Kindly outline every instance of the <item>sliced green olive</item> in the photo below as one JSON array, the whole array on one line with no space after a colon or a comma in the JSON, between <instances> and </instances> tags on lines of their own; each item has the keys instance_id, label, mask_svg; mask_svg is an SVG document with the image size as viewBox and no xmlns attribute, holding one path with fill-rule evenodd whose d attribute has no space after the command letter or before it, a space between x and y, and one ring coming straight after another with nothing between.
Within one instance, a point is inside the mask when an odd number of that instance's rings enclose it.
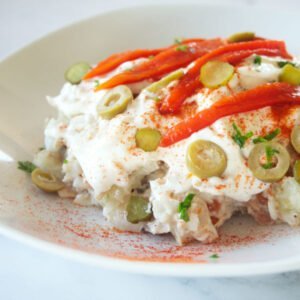
<instances>
[{"instance_id":1,"label":"sliced green olive","mask_svg":"<svg viewBox=\"0 0 300 300\"><path fill-rule=\"evenodd\" d=\"M147 152L155 151L158 147L160 142L161 136L160 132L156 129L150 128L142 128L137 130L135 137L137 147Z\"/></svg>"},{"instance_id":2,"label":"sliced green olive","mask_svg":"<svg viewBox=\"0 0 300 300\"><path fill-rule=\"evenodd\" d=\"M160 80L151 84L151 85L146 88L147 91L154 93L156 93L161 89L165 87L171 82L181 78L184 74L184 71L180 69L171 73L164 77Z\"/></svg>"},{"instance_id":3,"label":"sliced green olive","mask_svg":"<svg viewBox=\"0 0 300 300\"><path fill-rule=\"evenodd\" d=\"M256 145L251 151L248 159L248 163L249 167L253 174L256 178L265 182L274 182L279 180L284 177L288 170L290 165L290 157L288 152L285 147L278 143L274 142L267 142L261 143ZM268 165L264 162L266 158L266 150L268 146L272 151L272 160L273 162L271 166L265 167Z\"/></svg>"},{"instance_id":4,"label":"sliced green olive","mask_svg":"<svg viewBox=\"0 0 300 300\"><path fill-rule=\"evenodd\" d=\"M299 184L300 182L300 160L296 160L296 161L293 168L293 175L295 179Z\"/></svg>"},{"instance_id":5,"label":"sliced green olive","mask_svg":"<svg viewBox=\"0 0 300 300\"><path fill-rule=\"evenodd\" d=\"M299 69L295 67L290 64L286 64L282 69L282 71L279 77L279 81L288 83L292 85L300 85L300 69Z\"/></svg>"},{"instance_id":6,"label":"sliced green olive","mask_svg":"<svg viewBox=\"0 0 300 300\"><path fill-rule=\"evenodd\" d=\"M152 213L149 207L149 202L146 198L139 196L131 196L128 203L126 210L127 210L127 221L134 224L143 221L147 221L151 218L152 214Z\"/></svg>"},{"instance_id":7,"label":"sliced green olive","mask_svg":"<svg viewBox=\"0 0 300 300\"><path fill-rule=\"evenodd\" d=\"M238 32L240 33L236 33L228 37L227 41L230 43L242 42L247 41L253 40L255 37L255 33L253 32Z\"/></svg>"},{"instance_id":8,"label":"sliced green olive","mask_svg":"<svg viewBox=\"0 0 300 300\"><path fill-rule=\"evenodd\" d=\"M31 174L32 181L37 187L46 192L56 192L64 188L64 184L56 178L56 177L49 173L45 172L38 168L36 168Z\"/></svg>"},{"instance_id":9,"label":"sliced green olive","mask_svg":"<svg viewBox=\"0 0 300 300\"><path fill-rule=\"evenodd\" d=\"M189 170L192 174L202 179L208 178L214 176L220 176L225 170L227 166L227 157L224 151L221 147L214 143L210 141L204 140L196 140L188 146L186 157L186 163Z\"/></svg>"},{"instance_id":10,"label":"sliced green olive","mask_svg":"<svg viewBox=\"0 0 300 300\"><path fill-rule=\"evenodd\" d=\"M80 62L80 63L75 64L68 68L65 73L65 79L72 84L79 84L86 73L91 69L90 65L84 62Z\"/></svg>"},{"instance_id":11,"label":"sliced green olive","mask_svg":"<svg viewBox=\"0 0 300 300\"><path fill-rule=\"evenodd\" d=\"M291 142L293 146L293 147L296 151L296 152L300 154L300 126L298 125L294 127L291 132Z\"/></svg>"},{"instance_id":12,"label":"sliced green olive","mask_svg":"<svg viewBox=\"0 0 300 300\"><path fill-rule=\"evenodd\" d=\"M212 88L217 88L217 87L226 85L228 82L232 77L234 73L234 67L228 63L219 61L210 61L208 62L202 66L200 73L200 80L205 87Z\"/></svg>"},{"instance_id":13,"label":"sliced green olive","mask_svg":"<svg viewBox=\"0 0 300 300\"><path fill-rule=\"evenodd\" d=\"M129 103L133 100L133 96L131 91L128 87L124 85L120 85L108 91L104 96L101 101L99 106L98 107L98 111L101 117L105 119L111 119L118 114L119 114L125 111Z\"/></svg>"}]
</instances>

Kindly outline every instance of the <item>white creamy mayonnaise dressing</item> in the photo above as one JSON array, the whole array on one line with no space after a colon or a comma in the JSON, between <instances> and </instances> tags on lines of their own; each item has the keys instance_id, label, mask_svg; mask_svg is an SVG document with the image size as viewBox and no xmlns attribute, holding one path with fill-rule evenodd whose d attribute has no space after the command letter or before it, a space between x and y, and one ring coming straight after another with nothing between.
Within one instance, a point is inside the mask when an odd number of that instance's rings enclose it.
<instances>
[{"instance_id":1,"label":"white creamy mayonnaise dressing","mask_svg":"<svg viewBox=\"0 0 300 300\"><path fill-rule=\"evenodd\" d=\"M202 229L203 235L199 234L199 224L195 221L184 224L178 217L178 204L186 194L192 191L198 191L200 196L196 203L195 211L203 207L203 201L207 202L225 197L227 201L246 202L253 196L266 190L270 186L254 177L247 166L246 160L253 146L248 143L242 151L232 138L233 131L231 117L220 119L211 126L197 132L186 139L166 148L159 147L155 152L145 152L135 146L135 133L137 128L154 127L159 123L161 127L170 127L179 121L176 117L166 119L157 112L155 96L143 90L138 97L134 99L125 112L109 120L102 119L98 113L98 106L106 91L94 92L95 83L93 79L77 85L65 84L57 97L48 97L49 103L58 109L58 118L49 120L45 132L45 145L48 150L57 151L62 145L66 145L68 164L63 167L64 179L68 183L72 182L78 193L84 193L84 203L88 202L86 196L88 195L90 203L100 203L104 208L104 215L120 229L139 230L143 227L153 233L172 232L179 242L192 238L200 240L212 240L217 234L212 224L207 221L207 227ZM205 89L200 93L188 99L187 102L196 102L199 110L209 107L223 96L246 89L250 89L261 84L278 80L280 70L276 62L281 59L263 57L261 65L254 65L252 56L242 66L238 67L235 74L227 87L222 87L210 92ZM144 177L159 169L161 161L167 165L168 170L164 177L150 181L150 197L154 218L153 222L136 226L128 223L126 218L124 201L107 200L108 194L115 188L121 189L125 199ZM204 180L192 175L187 168L185 161L186 150L189 144L198 139L209 140L219 145L227 155L227 169L221 177L214 177ZM244 124L248 124L247 129L256 133L260 133L261 121L266 126L272 127L272 120L265 118L268 108L251 113L242 114ZM105 77L94 78L102 83L115 74L142 62L142 59L132 62L126 62ZM142 82L130 86L136 94L150 82ZM224 220L230 216L235 209L231 203L224 215ZM237 123L241 116L236 116Z\"/></svg>"}]
</instances>

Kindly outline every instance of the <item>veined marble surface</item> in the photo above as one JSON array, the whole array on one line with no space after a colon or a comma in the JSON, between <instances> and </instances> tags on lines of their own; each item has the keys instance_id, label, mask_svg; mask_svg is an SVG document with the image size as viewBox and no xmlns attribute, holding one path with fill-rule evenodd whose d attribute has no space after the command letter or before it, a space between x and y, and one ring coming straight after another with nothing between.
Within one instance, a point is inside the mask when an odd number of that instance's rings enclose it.
<instances>
[{"instance_id":1,"label":"veined marble surface","mask_svg":"<svg viewBox=\"0 0 300 300\"><path fill-rule=\"evenodd\" d=\"M265 300L300 299L300 272L288 273L272 276L217 279L196 279L157 277L135 275L101 269L76 262L38 250L0 236L0 300L7 300L92 300L96 299L137 300L176 299L201 300L237 300ZM99 12L125 6L146 3L169 3L180 2L173 0L87 0L83 1L72 0L49 1L43 0L0 0L0 60L32 41L52 31L75 21L94 15ZM290 9L300 9L300 0L242 0L208 0L206 1L188 1L191 2L245 4L250 6L257 5L270 5Z\"/></svg>"}]
</instances>

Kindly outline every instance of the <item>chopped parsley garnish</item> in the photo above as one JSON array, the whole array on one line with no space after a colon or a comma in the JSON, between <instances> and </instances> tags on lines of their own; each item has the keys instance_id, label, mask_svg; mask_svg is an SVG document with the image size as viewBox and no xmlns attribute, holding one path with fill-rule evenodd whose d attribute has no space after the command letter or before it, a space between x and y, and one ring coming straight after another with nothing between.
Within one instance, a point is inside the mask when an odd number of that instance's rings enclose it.
<instances>
[{"instance_id":1,"label":"chopped parsley garnish","mask_svg":"<svg viewBox=\"0 0 300 300\"><path fill-rule=\"evenodd\" d=\"M193 199L195 195L196 194L189 193L179 205L178 207L178 211L180 215L180 219L184 220L186 222L190 221L189 220L188 210L190 207Z\"/></svg>"},{"instance_id":2,"label":"chopped parsley garnish","mask_svg":"<svg viewBox=\"0 0 300 300\"><path fill-rule=\"evenodd\" d=\"M255 144L264 142L269 141L270 141L280 134L281 132L280 128L278 128L268 134L262 137L260 136L254 139L253 138L253 143Z\"/></svg>"},{"instance_id":3,"label":"chopped parsley garnish","mask_svg":"<svg viewBox=\"0 0 300 300\"><path fill-rule=\"evenodd\" d=\"M180 51L185 52L188 50L188 46L186 45L178 45L180 46L176 47L176 51Z\"/></svg>"},{"instance_id":4,"label":"chopped parsley garnish","mask_svg":"<svg viewBox=\"0 0 300 300\"><path fill-rule=\"evenodd\" d=\"M176 51L180 51L185 52L188 50L188 46L183 44L182 43L182 39L178 38L175 38L174 40L174 44L179 46L176 47Z\"/></svg>"},{"instance_id":5,"label":"chopped parsley garnish","mask_svg":"<svg viewBox=\"0 0 300 300\"><path fill-rule=\"evenodd\" d=\"M66 159L64 159L63 163L66 164L68 163L68 160Z\"/></svg>"},{"instance_id":6,"label":"chopped parsley garnish","mask_svg":"<svg viewBox=\"0 0 300 300\"><path fill-rule=\"evenodd\" d=\"M208 258L213 259L217 259L221 257L216 253L214 254L213 254Z\"/></svg>"},{"instance_id":7,"label":"chopped parsley garnish","mask_svg":"<svg viewBox=\"0 0 300 300\"><path fill-rule=\"evenodd\" d=\"M174 40L174 44L181 45L182 43L182 38L175 38Z\"/></svg>"},{"instance_id":8,"label":"chopped parsley garnish","mask_svg":"<svg viewBox=\"0 0 300 300\"><path fill-rule=\"evenodd\" d=\"M254 60L254 64L259 65L261 65L262 60L261 56L255 56Z\"/></svg>"},{"instance_id":9,"label":"chopped parsley garnish","mask_svg":"<svg viewBox=\"0 0 300 300\"><path fill-rule=\"evenodd\" d=\"M264 142L266 142L266 139L263 137L260 136L258 137L254 139L253 138L253 143L256 144Z\"/></svg>"},{"instance_id":10,"label":"chopped parsley garnish","mask_svg":"<svg viewBox=\"0 0 300 300\"><path fill-rule=\"evenodd\" d=\"M23 171L28 173L32 173L34 169L35 169L38 167L31 162L29 161L18 161L18 169L22 170Z\"/></svg>"},{"instance_id":11,"label":"chopped parsley garnish","mask_svg":"<svg viewBox=\"0 0 300 300\"><path fill-rule=\"evenodd\" d=\"M94 82L96 87L100 84L99 80L95 80Z\"/></svg>"},{"instance_id":12,"label":"chopped parsley garnish","mask_svg":"<svg viewBox=\"0 0 300 300\"><path fill-rule=\"evenodd\" d=\"M240 130L234 122L233 125L233 126L235 133L236 134L232 135L233 140L238 144L240 148L244 148L242 147L244 146L246 141L253 136L253 132L251 131L243 135Z\"/></svg>"},{"instance_id":13,"label":"chopped parsley garnish","mask_svg":"<svg viewBox=\"0 0 300 300\"><path fill-rule=\"evenodd\" d=\"M261 165L265 169L269 169L273 167L274 167L273 156L277 153L278 155L279 151L275 149L268 145L265 149L266 157L267 162Z\"/></svg>"},{"instance_id":14,"label":"chopped parsley garnish","mask_svg":"<svg viewBox=\"0 0 300 300\"><path fill-rule=\"evenodd\" d=\"M41 147L37 149L40 151L45 150L45 147Z\"/></svg>"},{"instance_id":15,"label":"chopped parsley garnish","mask_svg":"<svg viewBox=\"0 0 300 300\"><path fill-rule=\"evenodd\" d=\"M280 68L282 68L286 65L289 64L295 67L296 67L296 64L292 62L288 61L280 61L277 63Z\"/></svg>"}]
</instances>

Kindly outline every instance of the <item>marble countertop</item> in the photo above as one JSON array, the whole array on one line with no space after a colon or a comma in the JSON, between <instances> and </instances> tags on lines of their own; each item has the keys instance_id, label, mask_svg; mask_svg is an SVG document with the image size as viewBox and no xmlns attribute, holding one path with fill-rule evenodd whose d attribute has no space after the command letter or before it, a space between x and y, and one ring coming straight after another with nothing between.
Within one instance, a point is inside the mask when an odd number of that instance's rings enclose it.
<instances>
[{"instance_id":1,"label":"marble countertop","mask_svg":"<svg viewBox=\"0 0 300 300\"><path fill-rule=\"evenodd\" d=\"M281 300L285 298L291 300L300 299L300 272L288 273L273 276L227 279L198 279L155 277L136 275L104 270L62 258L27 246L0 236L0 299L7 300L32 300L39 299L47 300L61 299L65 300L94 299L150 300L163 299L187 299L230 300L241 299L246 300L263 299ZM0 60L30 42L44 35L49 32L80 19L93 15L99 12L116 8L144 3L161 3L163 0L112 0L108 1L100 0L88 0L84 1L74 0L47 1L41 0L0 0ZM290 9L300 9L300 2L296 0L269 0L262 1L256 0L215 0L211 1L201 1L212 3L244 3L248 5L263 5L284 6ZM174 0L165 0L166 3L174 3ZM200 3L200 1L188 1Z\"/></svg>"}]
</instances>

